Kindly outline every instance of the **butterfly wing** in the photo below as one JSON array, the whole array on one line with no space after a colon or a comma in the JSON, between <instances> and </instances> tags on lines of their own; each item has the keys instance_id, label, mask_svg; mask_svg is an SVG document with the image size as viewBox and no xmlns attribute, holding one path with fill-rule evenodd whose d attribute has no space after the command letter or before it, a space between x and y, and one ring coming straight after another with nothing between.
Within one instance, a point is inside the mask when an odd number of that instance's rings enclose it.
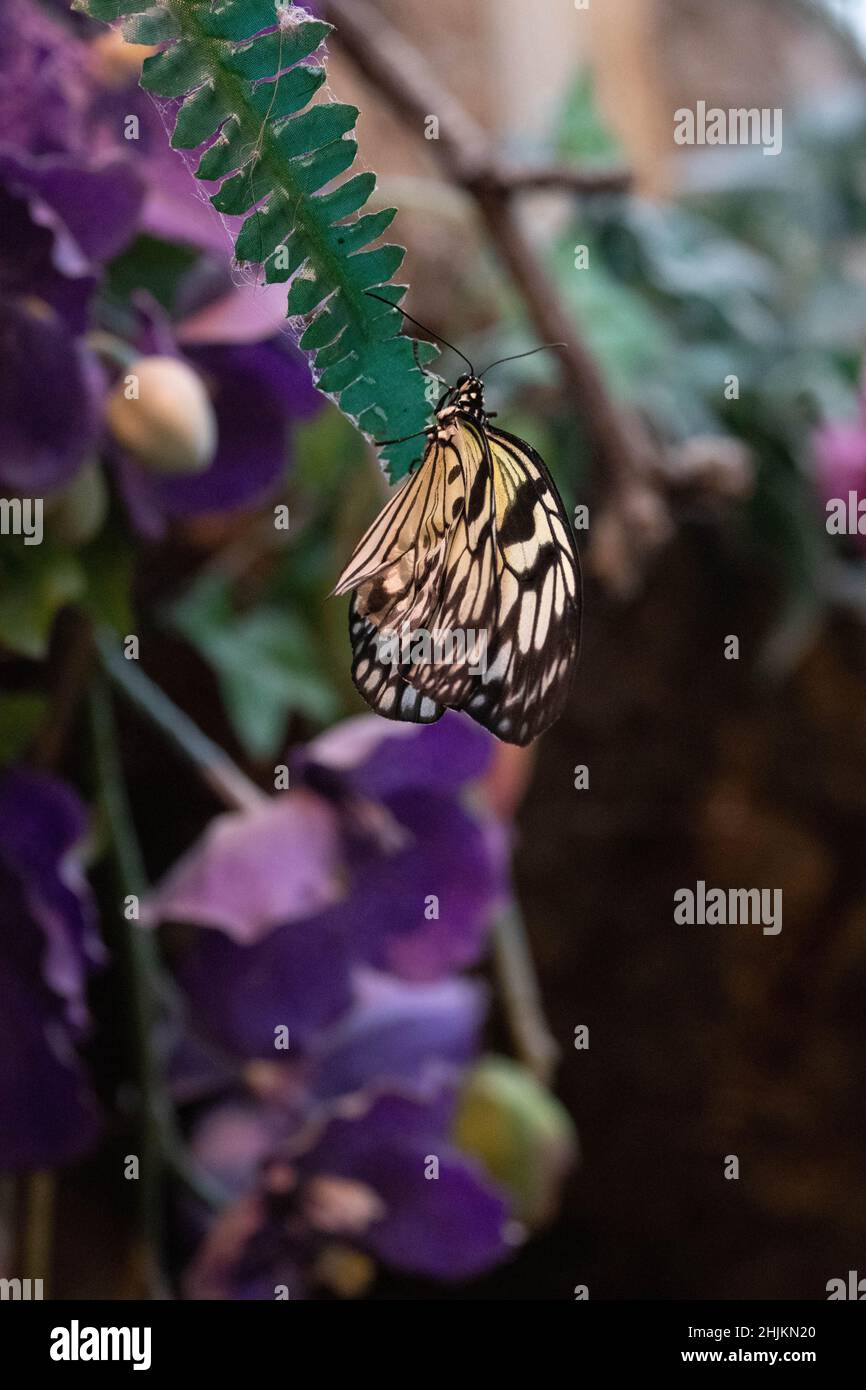
<instances>
[{"instance_id":1,"label":"butterfly wing","mask_svg":"<svg viewBox=\"0 0 866 1390\"><path fill-rule=\"evenodd\" d=\"M486 667L464 707L474 718L504 740L527 745L560 716L567 699L579 651L582 614L582 591L579 556L565 509L550 474L540 456L526 442L506 432L488 427L485 432L490 452L495 503L496 601Z\"/></svg>"},{"instance_id":2,"label":"butterfly wing","mask_svg":"<svg viewBox=\"0 0 866 1390\"><path fill-rule=\"evenodd\" d=\"M445 707L407 683L398 650L393 659L384 659L388 655L381 646L379 629L357 609L357 597L353 595L349 612L349 631L353 654L352 677L358 691L374 711L385 717L419 723L432 723L441 717Z\"/></svg>"},{"instance_id":3,"label":"butterfly wing","mask_svg":"<svg viewBox=\"0 0 866 1390\"><path fill-rule=\"evenodd\" d=\"M426 628L440 643L436 661L413 661L405 671L406 678L415 688L444 705L461 709L476 689L491 633L496 629L496 515L494 503L494 477L485 432L473 422L460 418L445 449L447 476L453 490L450 531L443 551L437 602L427 617Z\"/></svg>"},{"instance_id":4,"label":"butterfly wing","mask_svg":"<svg viewBox=\"0 0 866 1390\"><path fill-rule=\"evenodd\" d=\"M336 596L379 580L380 601L372 607L385 611L388 596L398 602L417 575L426 550L436 545L441 524L442 491L437 444L429 443L419 467L393 495L359 542L341 575L333 592Z\"/></svg>"},{"instance_id":5,"label":"butterfly wing","mask_svg":"<svg viewBox=\"0 0 866 1390\"><path fill-rule=\"evenodd\" d=\"M449 529L448 516L451 489L443 474L441 448L435 443L429 443L418 469L390 500L362 538L336 584L335 595L354 590L349 616L349 629L353 655L352 674L356 687L373 709L386 717L425 723L441 718L443 706L407 684L400 640L405 623L409 631L424 627L427 616L438 600L438 583L441 576L441 557Z\"/></svg>"},{"instance_id":6,"label":"butterfly wing","mask_svg":"<svg viewBox=\"0 0 866 1390\"><path fill-rule=\"evenodd\" d=\"M502 431L461 419L458 447L463 461L467 506L454 526L445 559L440 604L431 621L433 629L465 633L466 658L410 667L405 676L418 691L443 704L464 709L505 742L529 744L560 715L568 695L580 642L581 596L579 558L566 513L552 479L540 456L521 439ZM487 643L479 663L479 632Z\"/></svg>"}]
</instances>

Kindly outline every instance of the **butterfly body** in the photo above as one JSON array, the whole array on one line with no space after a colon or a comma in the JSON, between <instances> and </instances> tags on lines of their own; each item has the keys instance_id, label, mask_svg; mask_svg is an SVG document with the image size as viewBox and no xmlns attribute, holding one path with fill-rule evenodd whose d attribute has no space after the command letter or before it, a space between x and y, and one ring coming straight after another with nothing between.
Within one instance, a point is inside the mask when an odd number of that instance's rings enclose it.
<instances>
[{"instance_id":1,"label":"butterfly body","mask_svg":"<svg viewBox=\"0 0 866 1390\"><path fill-rule=\"evenodd\" d=\"M549 472L536 452L525 442L491 425L481 378L472 373L462 378L440 399L421 460L363 537L336 585L335 594L354 590L349 616L355 685L373 709L389 718L432 723L448 708L462 709L506 742L528 744L562 712L577 659L581 616L580 562L568 519Z\"/></svg>"}]
</instances>

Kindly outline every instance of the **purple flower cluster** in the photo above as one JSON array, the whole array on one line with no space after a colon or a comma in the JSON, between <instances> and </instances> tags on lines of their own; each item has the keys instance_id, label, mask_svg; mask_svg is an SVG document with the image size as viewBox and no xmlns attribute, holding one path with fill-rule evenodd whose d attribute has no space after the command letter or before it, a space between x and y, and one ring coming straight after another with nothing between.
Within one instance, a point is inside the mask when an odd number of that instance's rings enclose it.
<instances>
[{"instance_id":1,"label":"purple flower cluster","mask_svg":"<svg viewBox=\"0 0 866 1390\"><path fill-rule=\"evenodd\" d=\"M371 715L348 720L294 754L290 789L240 812L219 816L142 904L142 931L164 922L189 924L174 963L187 1014L171 1068L176 1105L189 1117L189 1142L196 1160L226 1195L219 1214L186 1208L191 1255L183 1286L188 1297L302 1297L324 1285L341 1290L355 1258L374 1258L418 1275L450 1279L471 1277L506 1257L521 1234L504 1189L454 1141L454 1122L466 1069L476 1060L486 1008L486 986L454 973L481 960L493 920L508 895L507 834L472 792L488 772L494 740L461 716L449 715L434 727L397 726ZM72 792L52 778L12 769L0 784L0 973L3 983L5 1054L21 1062L0 1072L0 1169L54 1166L78 1157L98 1138L100 1117L78 1051L88 1032L86 976L101 960L92 898L80 865L85 811Z\"/></svg>"},{"instance_id":2,"label":"purple flower cluster","mask_svg":"<svg viewBox=\"0 0 866 1390\"><path fill-rule=\"evenodd\" d=\"M198 924L176 967L190 1004L190 1033L176 1069L179 1093L211 1097L192 1133L198 1159L232 1196L230 1204L205 1235L186 1276L191 1297L269 1297L283 1284L294 1298L325 1277L322 1262L336 1249L352 1248L419 1275L467 1278L503 1258L516 1238L505 1197L477 1162L458 1151L451 1136L462 1071L476 1054L486 1004L483 986L452 973L481 959L494 915L507 893L507 848L503 826L464 805L465 791L485 773L493 750L491 738L457 715L421 730L365 716L340 725L299 752L291 769L293 788L251 810L220 817L159 885L143 909L144 920Z\"/></svg>"},{"instance_id":3,"label":"purple flower cluster","mask_svg":"<svg viewBox=\"0 0 866 1390\"><path fill-rule=\"evenodd\" d=\"M280 332L285 310L284 289L232 284L230 236L204 201L182 156L171 150L158 109L137 87L136 52L100 25L78 30L31 0L6 0L0 79L0 489L49 499L67 487L85 467L100 460L114 473L137 530L159 535L168 520L260 501L269 495L286 466L290 425L318 408L306 365ZM119 310L110 293L110 265L143 235L188 247L191 257L171 316L140 290ZM123 424L124 382L149 355L176 365L135 436ZM179 465L171 444L182 424L190 383L202 393L214 442Z\"/></svg>"}]
</instances>

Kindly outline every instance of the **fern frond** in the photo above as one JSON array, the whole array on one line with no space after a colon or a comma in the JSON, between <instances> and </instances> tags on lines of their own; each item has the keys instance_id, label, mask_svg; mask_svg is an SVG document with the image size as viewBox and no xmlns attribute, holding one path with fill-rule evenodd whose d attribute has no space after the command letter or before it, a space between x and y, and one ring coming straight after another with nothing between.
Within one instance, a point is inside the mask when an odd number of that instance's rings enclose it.
<instances>
[{"instance_id":1,"label":"fern frond","mask_svg":"<svg viewBox=\"0 0 866 1390\"><path fill-rule=\"evenodd\" d=\"M332 28L293 4L264 0L75 0L75 8L109 24L119 20L127 42L165 45L144 63L140 85L159 98L182 98L171 143L178 149L204 148L195 176L221 185L210 201L224 214L247 214L236 241L237 261L262 264L267 282L289 281L287 316L305 321L299 347L310 354L316 384L371 437L398 438L423 430L430 410L419 365L437 355L428 343L414 343L400 334L401 314L364 293L371 288L398 305L407 288L389 283L404 260L405 248L390 243L369 248L387 229L397 210L362 212L375 187L375 175L364 172L335 183L355 162L357 108L337 102L310 104L325 81L325 68L312 58ZM403 475L419 452L417 440L384 449L392 480Z\"/></svg>"}]
</instances>

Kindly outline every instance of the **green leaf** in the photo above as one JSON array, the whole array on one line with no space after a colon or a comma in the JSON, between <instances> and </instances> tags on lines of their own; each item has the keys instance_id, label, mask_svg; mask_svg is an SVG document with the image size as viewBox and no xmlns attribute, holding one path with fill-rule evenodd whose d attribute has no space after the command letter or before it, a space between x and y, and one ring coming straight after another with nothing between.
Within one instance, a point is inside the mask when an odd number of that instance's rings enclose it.
<instances>
[{"instance_id":1,"label":"green leaf","mask_svg":"<svg viewBox=\"0 0 866 1390\"><path fill-rule=\"evenodd\" d=\"M105 294L114 303L125 306L134 295L144 290L170 313L174 311L184 276L195 262L199 253L188 247L143 234L137 237L109 266Z\"/></svg>"},{"instance_id":2,"label":"green leaf","mask_svg":"<svg viewBox=\"0 0 866 1390\"><path fill-rule=\"evenodd\" d=\"M674 344L663 322L640 294L618 281L608 272L594 246L590 246L591 272L575 271L573 263L573 238L563 243L557 253L557 276L565 304L582 326L588 342L615 392L627 397L656 372L657 364L673 354Z\"/></svg>"},{"instance_id":3,"label":"green leaf","mask_svg":"<svg viewBox=\"0 0 866 1390\"><path fill-rule=\"evenodd\" d=\"M80 555L86 577L86 588L81 597L82 606L89 612L98 626L106 625L118 633L126 633L135 629L135 622L132 604L133 552L131 545L114 531L107 529L87 545Z\"/></svg>"},{"instance_id":4,"label":"green leaf","mask_svg":"<svg viewBox=\"0 0 866 1390\"><path fill-rule=\"evenodd\" d=\"M304 621L293 611L265 606L238 615L233 610L228 581L220 576L207 576L199 581L171 611L172 623L211 665L217 675L225 708L244 749L254 758L267 758L280 746L289 712L298 712L318 724L325 724L339 713L338 702L317 664L317 641Z\"/></svg>"},{"instance_id":5,"label":"green leaf","mask_svg":"<svg viewBox=\"0 0 866 1390\"><path fill-rule=\"evenodd\" d=\"M606 124L597 106L592 75L587 71L576 77L567 91L556 124L554 143L557 155L566 160L613 162L621 157L622 149L611 128Z\"/></svg>"},{"instance_id":6,"label":"green leaf","mask_svg":"<svg viewBox=\"0 0 866 1390\"><path fill-rule=\"evenodd\" d=\"M55 551L45 542L39 546L27 547L20 544L13 549L7 540L0 555L0 645L31 659L41 659L46 656L55 617L61 608L80 597L85 588L85 577L81 567L74 556L64 551Z\"/></svg>"},{"instance_id":7,"label":"green leaf","mask_svg":"<svg viewBox=\"0 0 866 1390\"><path fill-rule=\"evenodd\" d=\"M165 45L144 62L141 86L161 98L183 98L171 143L186 150L207 145L200 157L196 176L221 184L210 199L223 214L246 216L235 245L238 260L262 264L267 282L291 281L286 313L300 321L301 347L314 355L312 365L317 383L362 430L378 438L400 438L422 432L431 414L419 365L436 357L436 348L402 338L400 312L384 307L366 291L376 290L398 306L406 288L390 283L406 253L398 244L369 248L391 222L393 209L360 215L375 187L375 176L363 173L332 186L354 164L356 108L337 102L309 105L325 80L324 67L310 60L332 28L291 3L277 7L273 0L160 0L76 0L76 8L107 23L120 19L126 39ZM415 437L382 450L392 479L403 477L422 449Z\"/></svg>"}]
</instances>

